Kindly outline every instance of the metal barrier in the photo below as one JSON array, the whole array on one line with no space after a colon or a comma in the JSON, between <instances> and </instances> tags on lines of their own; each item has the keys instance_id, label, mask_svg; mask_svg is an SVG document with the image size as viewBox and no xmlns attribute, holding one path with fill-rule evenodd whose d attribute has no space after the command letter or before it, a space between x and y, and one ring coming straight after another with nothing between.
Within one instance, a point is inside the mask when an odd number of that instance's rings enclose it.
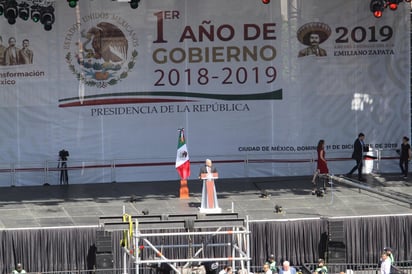
<instances>
[{"instance_id":1,"label":"metal barrier","mask_svg":"<svg viewBox=\"0 0 412 274\"><path fill-rule=\"evenodd\" d=\"M376 264L327 264L329 274L335 273L356 274L380 274L380 267L378 263ZM391 270L391 274L412 274L412 261L407 261L405 262L399 262L394 265ZM313 263L311 264L305 264L302 268L303 272L313 274L317 266L317 265Z\"/></svg>"},{"instance_id":2,"label":"metal barrier","mask_svg":"<svg viewBox=\"0 0 412 274\"><path fill-rule=\"evenodd\" d=\"M328 274L340 273L351 274L380 274L380 268L378 264L328 264ZM26 272L29 274L110 274L123 274L123 269L114 269L78 270L63 271L43 272ZM412 261L407 261L405 262L397 262L391 274L412 274ZM297 270L297 274L313 274L314 269L316 269L316 263L309 263L302 266L293 266ZM155 267L142 267L139 268L139 274L144 274L157 273ZM182 273L189 274L201 274L205 273L203 268L195 267L193 269L182 271ZM250 273L263 273L262 266L250 266ZM235 269L232 273L246 274L246 272ZM137 273L135 268L129 269L129 273Z\"/></svg>"},{"instance_id":3,"label":"metal barrier","mask_svg":"<svg viewBox=\"0 0 412 274\"><path fill-rule=\"evenodd\" d=\"M381 189L377 189L366 185L361 184L356 181L352 181L346 178L342 177L334 176L333 175L329 177L333 180L333 181L345 184L359 189L360 192L361 188L363 190L383 196L394 200L408 204L411 209L412 209L412 201L411 196L403 197L400 196L395 193L388 192Z\"/></svg>"},{"instance_id":4,"label":"metal barrier","mask_svg":"<svg viewBox=\"0 0 412 274\"><path fill-rule=\"evenodd\" d=\"M136 158L134 159L90 160L82 160L68 159L66 167L59 167L59 161L48 160L43 162L26 162L3 164L0 163L0 186L47 185L53 185L66 184L61 179L62 172L68 172L68 184L124 182L130 181L130 177L134 178L133 182L146 178L144 181L155 181L168 180L178 177L175 168L175 161L171 162L170 158L166 159L160 159ZM297 153L292 155L284 153L267 153L265 154L223 155L191 156L191 163L192 167L203 165L206 158L211 158L215 164L219 166L219 170L225 169L233 171L231 172L224 172L227 178L246 177L257 177L254 171L258 165L258 173L267 177L279 175L277 172L286 172L291 176L296 175L292 170L305 170L308 174L312 173L315 160L313 153ZM232 172L235 170L239 171L240 168L243 172ZM158 171L162 168L162 173Z\"/></svg>"},{"instance_id":5,"label":"metal barrier","mask_svg":"<svg viewBox=\"0 0 412 274\"><path fill-rule=\"evenodd\" d=\"M66 168L59 166L59 161L49 160L41 162L0 163L0 186L42 185L53 185L64 184L61 179L62 172L69 172L69 184L123 182L130 181L130 177L136 178L134 182L139 181L141 177L147 179L142 181L153 181L168 180L178 177L174 167L176 162L165 159L159 159L137 158L132 159L92 160L82 160L68 159ZM224 173L227 178L235 178L240 177L245 178L264 177L312 175L316 167L317 156L316 151L307 151L289 153L281 152L271 153L260 153L236 155L207 155L222 169L227 169ZM365 159L365 171L377 173L398 169L398 157L395 150L379 150L370 151L370 157ZM327 160L331 174L345 174L353 163L348 164L348 160L352 162L349 151L327 151ZM192 155L190 160L193 167L203 165L205 157ZM162 173L158 171L162 168Z\"/></svg>"}]
</instances>

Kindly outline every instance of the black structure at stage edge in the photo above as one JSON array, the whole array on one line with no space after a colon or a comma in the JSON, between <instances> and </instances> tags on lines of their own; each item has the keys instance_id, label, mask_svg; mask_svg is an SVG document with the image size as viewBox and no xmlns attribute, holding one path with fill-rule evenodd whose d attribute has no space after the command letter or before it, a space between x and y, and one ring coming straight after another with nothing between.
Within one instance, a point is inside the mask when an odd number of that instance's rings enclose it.
<instances>
[{"instance_id":1,"label":"black structure at stage edge","mask_svg":"<svg viewBox=\"0 0 412 274\"><path fill-rule=\"evenodd\" d=\"M344 230L344 222L341 220L328 220L328 230L329 236L328 234L327 255L327 264L344 264L346 261L346 248ZM344 269L332 269L337 267L330 266L330 271L337 273L346 270Z\"/></svg>"},{"instance_id":2,"label":"black structure at stage edge","mask_svg":"<svg viewBox=\"0 0 412 274\"><path fill-rule=\"evenodd\" d=\"M108 269L113 269L114 265L113 259L112 248L111 232L103 231L96 231L96 269ZM107 273L107 274L111 272L108 270L108 272L98 272L103 274Z\"/></svg>"}]
</instances>

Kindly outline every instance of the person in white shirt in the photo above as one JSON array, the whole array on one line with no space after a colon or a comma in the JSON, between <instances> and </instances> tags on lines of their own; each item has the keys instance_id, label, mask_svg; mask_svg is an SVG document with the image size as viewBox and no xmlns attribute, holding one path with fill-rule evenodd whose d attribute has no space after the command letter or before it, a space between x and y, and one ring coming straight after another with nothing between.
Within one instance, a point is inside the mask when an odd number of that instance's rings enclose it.
<instances>
[{"instance_id":1,"label":"person in white shirt","mask_svg":"<svg viewBox=\"0 0 412 274\"><path fill-rule=\"evenodd\" d=\"M18 263L15 270L12 271L12 274L23 274L27 272L23 269L23 268L21 263Z\"/></svg>"},{"instance_id":2,"label":"person in white shirt","mask_svg":"<svg viewBox=\"0 0 412 274\"><path fill-rule=\"evenodd\" d=\"M229 266L224 266L224 268L218 273L221 274L232 274L232 268Z\"/></svg>"},{"instance_id":3,"label":"person in white shirt","mask_svg":"<svg viewBox=\"0 0 412 274\"><path fill-rule=\"evenodd\" d=\"M381 254L381 274L390 274L391 266L391 261L386 252Z\"/></svg>"},{"instance_id":4,"label":"person in white shirt","mask_svg":"<svg viewBox=\"0 0 412 274\"><path fill-rule=\"evenodd\" d=\"M272 270L271 272L269 263L265 263L263 266L263 273L266 274L272 274Z\"/></svg>"},{"instance_id":5,"label":"person in white shirt","mask_svg":"<svg viewBox=\"0 0 412 274\"><path fill-rule=\"evenodd\" d=\"M290 262L288 261L284 261L281 268L280 268L278 273L281 274L296 274L296 270L295 268L290 266Z\"/></svg>"},{"instance_id":6,"label":"person in white shirt","mask_svg":"<svg viewBox=\"0 0 412 274\"><path fill-rule=\"evenodd\" d=\"M392 252L392 249L390 247L386 247L385 246L384 251L387 255L391 262L391 265L394 265L395 261L394 260L394 256Z\"/></svg>"},{"instance_id":7,"label":"person in white shirt","mask_svg":"<svg viewBox=\"0 0 412 274\"><path fill-rule=\"evenodd\" d=\"M269 257L267 262L265 263L269 264L270 268L270 270L271 270L273 274L276 273L277 273L276 263L274 254L271 254Z\"/></svg>"}]
</instances>

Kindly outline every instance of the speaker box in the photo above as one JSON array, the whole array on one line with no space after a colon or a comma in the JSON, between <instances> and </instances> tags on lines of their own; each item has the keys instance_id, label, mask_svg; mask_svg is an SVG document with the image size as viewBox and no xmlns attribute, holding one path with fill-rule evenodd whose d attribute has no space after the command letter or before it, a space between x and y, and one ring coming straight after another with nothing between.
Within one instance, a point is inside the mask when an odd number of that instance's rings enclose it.
<instances>
[{"instance_id":1,"label":"speaker box","mask_svg":"<svg viewBox=\"0 0 412 274\"><path fill-rule=\"evenodd\" d=\"M332 259L335 263L337 261L341 261L345 262L346 258L346 252L344 251L328 251L328 261L330 264Z\"/></svg>"},{"instance_id":2,"label":"speaker box","mask_svg":"<svg viewBox=\"0 0 412 274\"><path fill-rule=\"evenodd\" d=\"M346 247L344 243L343 242L331 241L332 242L328 242L327 249L327 262L330 263L345 263L346 261Z\"/></svg>"},{"instance_id":3,"label":"speaker box","mask_svg":"<svg viewBox=\"0 0 412 274\"><path fill-rule=\"evenodd\" d=\"M346 250L346 246L344 242L340 241L329 241L327 245L329 251L330 250Z\"/></svg>"},{"instance_id":4,"label":"speaker box","mask_svg":"<svg viewBox=\"0 0 412 274\"><path fill-rule=\"evenodd\" d=\"M102 253L100 254L96 254L96 269L112 269L113 267L113 258L112 254L106 254Z\"/></svg>"},{"instance_id":5,"label":"speaker box","mask_svg":"<svg viewBox=\"0 0 412 274\"><path fill-rule=\"evenodd\" d=\"M96 253L112 253L112 247L111 234L110 232L102 231L96 231Z\"/></svg>"},{"instance_id":6,"label":"speaker box","mask_svg":"<svg viewBox=\"0 0 412 274\"><path fill-rule=\"evenodd\" d=\"M343 221L337 220L329 220L328 222L329 240L329 241L338 242L343 242L345 241L344 236L344 228Z\"/></svg>"}]
</instances>

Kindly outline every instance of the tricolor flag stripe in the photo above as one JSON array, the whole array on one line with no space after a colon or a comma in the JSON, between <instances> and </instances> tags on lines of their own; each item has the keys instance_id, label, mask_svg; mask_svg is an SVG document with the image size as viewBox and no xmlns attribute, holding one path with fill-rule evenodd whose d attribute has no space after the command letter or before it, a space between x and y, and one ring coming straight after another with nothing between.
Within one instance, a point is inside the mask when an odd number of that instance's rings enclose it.
<instances>
[{"instance_id":1,"label":"tricolor flag stripe","mask_svg":"<svg viewBox=\"0 0 412 274\"><path fill-rule=\"evenodd\" d=\"M190 175L190 165L189 156L188 152L184 135L184 130L180 128L179 132L178 143L176 160L176 164L175 166L179 175L181 179L186 179L191 176Z\"/></svg>"}]
</instances>

